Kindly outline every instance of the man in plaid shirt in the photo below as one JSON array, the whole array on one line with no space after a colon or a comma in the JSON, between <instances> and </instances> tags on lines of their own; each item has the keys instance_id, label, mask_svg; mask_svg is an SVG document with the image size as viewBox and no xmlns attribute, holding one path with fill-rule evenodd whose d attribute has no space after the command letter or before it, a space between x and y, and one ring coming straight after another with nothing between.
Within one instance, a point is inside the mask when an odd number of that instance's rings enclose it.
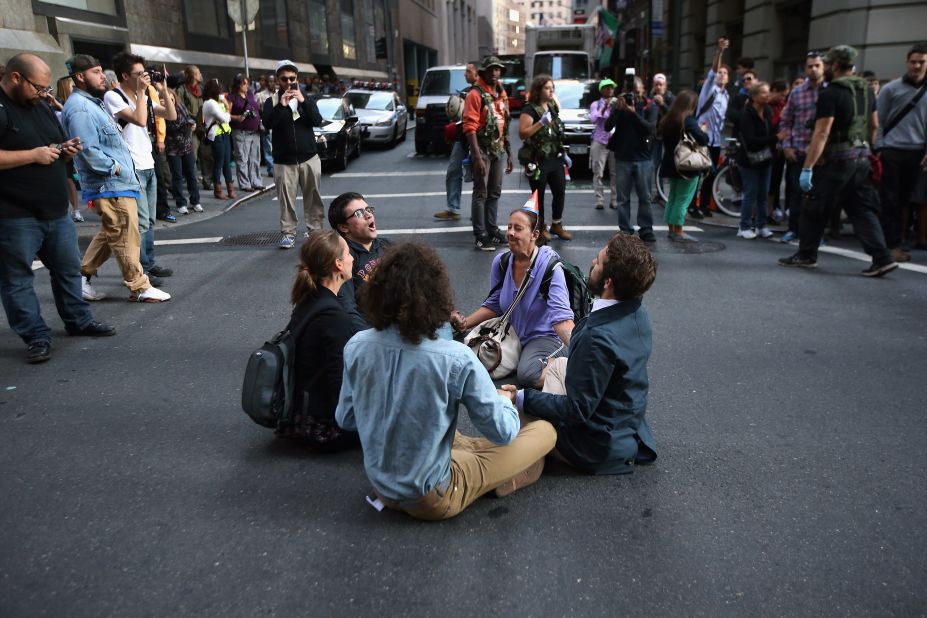
<instances>
[{"instance_id":1,"label":"man in plaid shirt","mask_svg":"<svg viewBox=\"0 0 927 618\"><path fill-rule=\"evenodd\" d=\"M799 181L802 165L811 139L818 95L824 83L824 72L822 56L819 52L809 52L806 59L805 68L806 80L792 91L782 112L778 135L786 161L786 206L789 212L788 232L781 237L781 242L789 242L797 240L799 233L800 208L802 197Z\"/></svg>"}]
</instances>

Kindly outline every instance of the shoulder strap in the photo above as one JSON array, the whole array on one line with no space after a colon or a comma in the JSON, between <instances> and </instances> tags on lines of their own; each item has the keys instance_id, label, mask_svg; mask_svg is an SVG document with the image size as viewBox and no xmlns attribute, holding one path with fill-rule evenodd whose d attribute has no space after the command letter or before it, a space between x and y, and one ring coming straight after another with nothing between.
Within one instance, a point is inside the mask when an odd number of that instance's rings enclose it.
<instances>
[{"instance_id":1,"label":"shoulder strap","mask_svg":"<svg viewBox=\"0 0 927 618\"><path fill-rule=\"evenodd\" d=\"M504 283L505 274L511 255L511 251L507 251L501 254L499 266L500 272L500 282L490 290L489 296L490 296L500 289Z\"/></svg>"},{"instance_id":2,"label":"shoulder strap","mask_svg":"<svg viewBox=\"0 0 927 618\"><path fill-rule=\"evenodd\" d=\"M549 299L549 291L552 280L554 270L558 265L562 264L562 260L559 258L554 258L549 261L542 280L540 290L541 293L545 299Z\"/></svg>"},{"instance_id":3,"label":"shoulder strap","mask_svg":"<svg viewBox=\"0 0 927 618\"><path fill-rule=\"evenodd\" d=\"M883 131L883 138L903 120L905 116L915 108L927 90L927 82L926 80L912 99L908 102L904 108L889 121Z\"/></svg>"},{"instance_id":4,"label":"shoulder strap","mask_svg":"<svg viewBox=\"0 0 927 618\"><path fill-rule=\"evenodd\" d=\"M711 107L716 97L717 92L713 91L705 103L696 116L698 118L705 114Z\"/></svg>"}]
</instances>

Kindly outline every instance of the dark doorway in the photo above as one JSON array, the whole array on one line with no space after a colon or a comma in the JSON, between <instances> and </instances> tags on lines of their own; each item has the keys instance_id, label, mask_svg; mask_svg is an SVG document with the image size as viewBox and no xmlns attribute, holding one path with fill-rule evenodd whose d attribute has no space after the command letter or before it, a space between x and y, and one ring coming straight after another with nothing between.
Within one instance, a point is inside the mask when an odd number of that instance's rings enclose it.
<instances>
[{"instance_id":1,"label":"dark doorway","mask_svg":"<svg viewBox=\"0 0 927 618\"><path fill-rule=\"evenodd\" d=\"M103 43L91 41L86 41L72 40L73 54L88 54L93 56L101 62L104 69L108 69L112 68L112 59L118 53L126 50L126 46L119 45L108 43Z\"/></svg>"}]
</instances>

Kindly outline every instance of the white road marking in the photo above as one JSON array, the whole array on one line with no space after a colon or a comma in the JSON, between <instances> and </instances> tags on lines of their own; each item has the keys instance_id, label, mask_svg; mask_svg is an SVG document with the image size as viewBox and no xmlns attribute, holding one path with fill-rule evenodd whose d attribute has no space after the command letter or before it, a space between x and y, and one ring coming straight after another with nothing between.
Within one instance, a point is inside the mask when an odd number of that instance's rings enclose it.
<instances>
[{"instance_id":1,"label":"white road marking","mask_svg":"<svg viewBox=\"0 0 927 618\"><path fill-rule=\"evenodd\" d=\"M364 194L365 199L382 199L399 198L422 197L446 197L446 191L436 191L434 192L391 193L376 194L372 193ZM530 195L532 191L529 189L504 189L501 194L513 194ZM589 189L570 189L570 194L593 194L595 190ZM338 195L321 195L322 200L329 200L334 199ZM472 195L473 190L464 190L461 195ZM301 200L304 198L300 195L296 200ZM278 201L275 196L271 201Z\"/></svg>"},{"instance_id":2,"label":"white road marking","mask_svg":"<svg viewBox=\"0 0 927 618\"><path fill-rule=\"evenodd\" d=\"M404 177L427 176L446 176L446 171L426 171L392 172L370 172L366 173L354 172L342 172L331 174L330 178L357 178L380 177Z\"/></svg>"},{"instance_id":3,"label":"white road marking","mask_svg":"<svg viewBox=\"0 0 927 618\"><path fill-rule=\"evenodd\" d=\"M472 232L472 226L456 226L452 227L432 228L408 228L386 229L379 229L378 232L385 235L408 235L449 233L464 232ZM617 226L612 225L610 226L569 226L569 231L617 231ZM682 229L692 232L700 232L705 231L696 226L686 226ZM654 231L668 231L667 226L654 226ZM500 227L500 230L505 230L505 228Z\"/></svg>"},{"instance_id":4,"label":"white road marking","mask_svg":"<svg viewBox=\"0 0 927 618\"><path fill-rule=\"evenodd\" d=\"M213 244L220 241L225 237L206 237L202 238L185 239L167 240L155 240L155 246L168 245L178 245L201 244Z\"/></svg>"},{"instance_id":5,"label":"white road marking","mask_svg":"<svg viewBox=\"0 0 927 618\"><path fill-rule=\"evenodd\" d=\"M871 262L872 258L866 253L837 247L825 246L818 249L819 253L822 252L837 255L865 262ZM898 268L927 275L927 266L908 263L901 263ZM789 243L797 245L798 243Z\"/></svg>"}]
</instances>

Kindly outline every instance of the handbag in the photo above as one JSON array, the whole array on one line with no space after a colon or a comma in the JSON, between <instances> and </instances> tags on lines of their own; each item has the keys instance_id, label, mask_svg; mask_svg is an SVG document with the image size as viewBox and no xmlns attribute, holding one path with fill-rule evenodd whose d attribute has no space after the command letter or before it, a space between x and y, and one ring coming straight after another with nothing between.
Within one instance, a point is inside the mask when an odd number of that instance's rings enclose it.
<instances>
[{"instance_id":1,"label":"handbag","mask_svg":"<svg viewBox=\"0 0 927 618\"><path fill-rule=\"evenodd\" d=\"M475 327L464 337L464 342L476 355L493 379L503 378L511 374L517 367L522 347L511 321L512 314L525 293L529 284L538 252L536 247L529 267L513 302L502 316L488 319Z\"/></svg>"},{"instance_id":2,"label":"handbag","mask_svg":"<svg viewBox=\"0 0 927 618\"><path fill-rule=\"evenodd\" d=\"M683 132L679 141L674 151L674 162L678 173L682 175L698 175L708 171L712 168L712 163L708 147L700 145L687 133Z\"/></svg>"},{"instance_id":3,"label":"handbag","mask_svg":"<svg viewBox=\"0 0 927 618\"><path fill-rule=\"evenodd\" d=\"M751 151L744 149L746 157L751 166L761 166L771 162L773 158L773 153L771 147L765 147L761 150L757 151Z\"/></svg>"}]
</instances>

